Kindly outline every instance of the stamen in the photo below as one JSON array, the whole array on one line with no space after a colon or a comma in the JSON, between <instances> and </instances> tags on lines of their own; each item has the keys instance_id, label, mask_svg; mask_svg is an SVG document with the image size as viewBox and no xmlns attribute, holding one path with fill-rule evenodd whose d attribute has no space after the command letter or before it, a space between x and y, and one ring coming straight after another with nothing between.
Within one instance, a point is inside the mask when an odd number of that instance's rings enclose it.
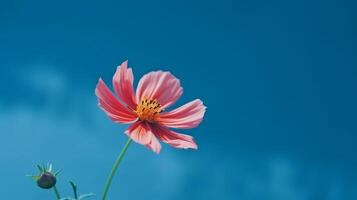
<instances>
[{"instance_id":1,"label":"stamen","mask_svg":"<svg viewBox=\"0 0 357 200\"><path fill-rule=\"evenodd\" d=\"M151 99L143 98L137 106L135 111L137 114L140 120L144 120L152 122L153 120L154 122L158 115L162 110L161 105L158 103L156 99Z\"/></svg>"}]
</instances>

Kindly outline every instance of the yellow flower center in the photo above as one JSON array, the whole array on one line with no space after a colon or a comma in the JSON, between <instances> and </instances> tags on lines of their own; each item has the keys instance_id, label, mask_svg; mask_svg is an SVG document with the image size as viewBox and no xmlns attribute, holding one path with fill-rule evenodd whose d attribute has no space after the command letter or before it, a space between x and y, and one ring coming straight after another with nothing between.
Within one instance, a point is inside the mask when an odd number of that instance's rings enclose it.
<instances>
[{"instance_id":1,"label":"yellow flower center","mask_svg":"<svg viewBox=\"0 0 357 200\"><path fill-rule=\"evenodd\" d=\"M160 104L155 100L145 98L140 101L140 102L137 106L135 111L137 114L140 120L153 121L155 121L156 118L161 111L162 109Z\"/></svg>"}]
</instances>

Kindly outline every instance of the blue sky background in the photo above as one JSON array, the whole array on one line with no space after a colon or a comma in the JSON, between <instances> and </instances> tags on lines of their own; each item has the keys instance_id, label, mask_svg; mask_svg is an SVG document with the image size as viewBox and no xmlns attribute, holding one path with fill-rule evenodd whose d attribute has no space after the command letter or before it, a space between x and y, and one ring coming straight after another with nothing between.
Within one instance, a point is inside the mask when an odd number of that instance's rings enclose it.
<instances>
[{"instance_id":1,"label":"blue sky background","mask_svg":"<svg viewBox=\"0 0 357 200\"><path fill-rule=\"evenodd\" d=\"M194 136L199 146L199 151L183 151L164 146L161 154L157 155L136 144L131 146L110 191L110 199L152 199L259 200L357 199L356 119L357 107L356 4L348 1L265 1L261 0L243 1L136 1L2 1L0 3L0 149L0 193L2 199L55 199L51 191L41 191L24 174L36 173L35 164L50 161L63 172L59 178L59 188L65 197L69 192L69 179L78 183L80 192L92 192L100 194L110 168L126 139L123 132L127 126L112 123L97 106L94 89L99 76L109 83L117 65L128 58L137 82L142 75L153 70L161 69L170 71L181 80L185 93L176 106L200 97L208 108L204 122L196 129L182 131Z\"/></svg>"}]
</instances>

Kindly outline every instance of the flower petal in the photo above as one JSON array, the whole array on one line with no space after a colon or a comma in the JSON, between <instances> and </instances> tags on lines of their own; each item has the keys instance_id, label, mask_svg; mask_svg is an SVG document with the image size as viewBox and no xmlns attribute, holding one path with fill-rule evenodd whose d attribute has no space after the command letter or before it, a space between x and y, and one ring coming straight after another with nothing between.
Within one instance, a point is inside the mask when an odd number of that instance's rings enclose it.
<instances>
[{"instance_id":1,"label":"flower petal","mask_svg":"<svg viewBox=\"0 0 357 200\"><path fill-rule=\"evenodd\" d=\"M140 144L144 145L153 151L157 153L159 153L161 149L161 146L154 134L153 134L149 125L145 122L141 121L137 121L128 128L125 132L128 136L136 142Z\"/></svg>"},{"instance_id":2,"label":"flower petal","mask_svg":"<svg viewBox=\"0 0 357 200\"><path fill-rule=\"evenodd\" d=\"M182 94L182 88L178 79L168 72L157 71L155 72L151 72L145 75L140 79L136 93L137 101L138 102L143 98L156 99L161 105L164 108L169 106L176 102Z\"/></svg>"},{"instance_id":3,"label":"flower petal","mask_svg":"<svg viewBox=\"0 0 357 200\"><path fill-rule=\"evenodd\" d=\"M125 61L119 66L118 67L116 72L113 77L113 86L115 91L118 96L122 101L124 103L129 106L132 110L135 110L137 105L134 91L133 86L134 77L133 76L132 70L131 68L127 68L128 62L129 61Z\"/></svg>"},{"instance_id":4,"label":"flower petal","mask_svg":"<svg viewBox=\"0 0 357 200\"><path fill-rule=\"evenodd\" d=\"M159 154L161 150L161 145L156 137L156 136L153 135L151 139L151 142L145 146L147 147L156 153Z\"/></svg>"},{"instance_id":5,"label":"flower petal","mask_svg":"<svg viewBox=\"0 0 357 200\"><path fill-rule=\"evenodd\" d=\"M160 116L157 121L162 125L174 128L183 128L181 129L193 128L199 125L203 118L206 108L201 100L197 99L195 100L190 102L180 107L168 112L161 113Z\"/></svg>"},{"instance_id":6,"label":"flower petal","mask_svg":"<svg viewBox=\"0 0 357 200\"><path fill-rule=\"evenodd\" d=\"M102 109L114 122L125 123L130 123L136 120L137 118L136 114L129 109L123 106L118 100L112 93L103 81L102 79L99 79L98 83L95 90L95 93L98 98L98 104Z\"/></svg>"},{"instance_id":7,"label":"flower petal","mask_svg":"<svg viewBox=\"0 0 357 200\"><path fill-rule=\"evenodd\" d=\"M151 127L151 129L155 136L164 142L176 148L180 148L187 149L189 148L196 149L198 148L196 143L194 142L193 137L188 135L177 133L164 127L159 125L160 124L152 124Z\"/></svg>"}]
</instances>

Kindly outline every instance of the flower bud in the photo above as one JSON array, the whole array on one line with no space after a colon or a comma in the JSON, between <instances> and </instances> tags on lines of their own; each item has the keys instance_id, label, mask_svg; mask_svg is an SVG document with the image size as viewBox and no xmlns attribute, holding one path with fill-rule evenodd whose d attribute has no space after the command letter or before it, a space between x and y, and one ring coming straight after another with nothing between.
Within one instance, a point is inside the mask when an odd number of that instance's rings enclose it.
<instances>
[{"instance_id":1,"label":"flower bud","mask_svg":"<svg viewBox=\"0 0 357 200\"><path fill-rule=\"evenodd\" d=\"M45 189L49 189L55 186L56 184L56 180L57 182L55 175L54 175L50 172L45 172L41 173L37 180L37 185L41 188Z\"/></svg>"}]
</instances>

